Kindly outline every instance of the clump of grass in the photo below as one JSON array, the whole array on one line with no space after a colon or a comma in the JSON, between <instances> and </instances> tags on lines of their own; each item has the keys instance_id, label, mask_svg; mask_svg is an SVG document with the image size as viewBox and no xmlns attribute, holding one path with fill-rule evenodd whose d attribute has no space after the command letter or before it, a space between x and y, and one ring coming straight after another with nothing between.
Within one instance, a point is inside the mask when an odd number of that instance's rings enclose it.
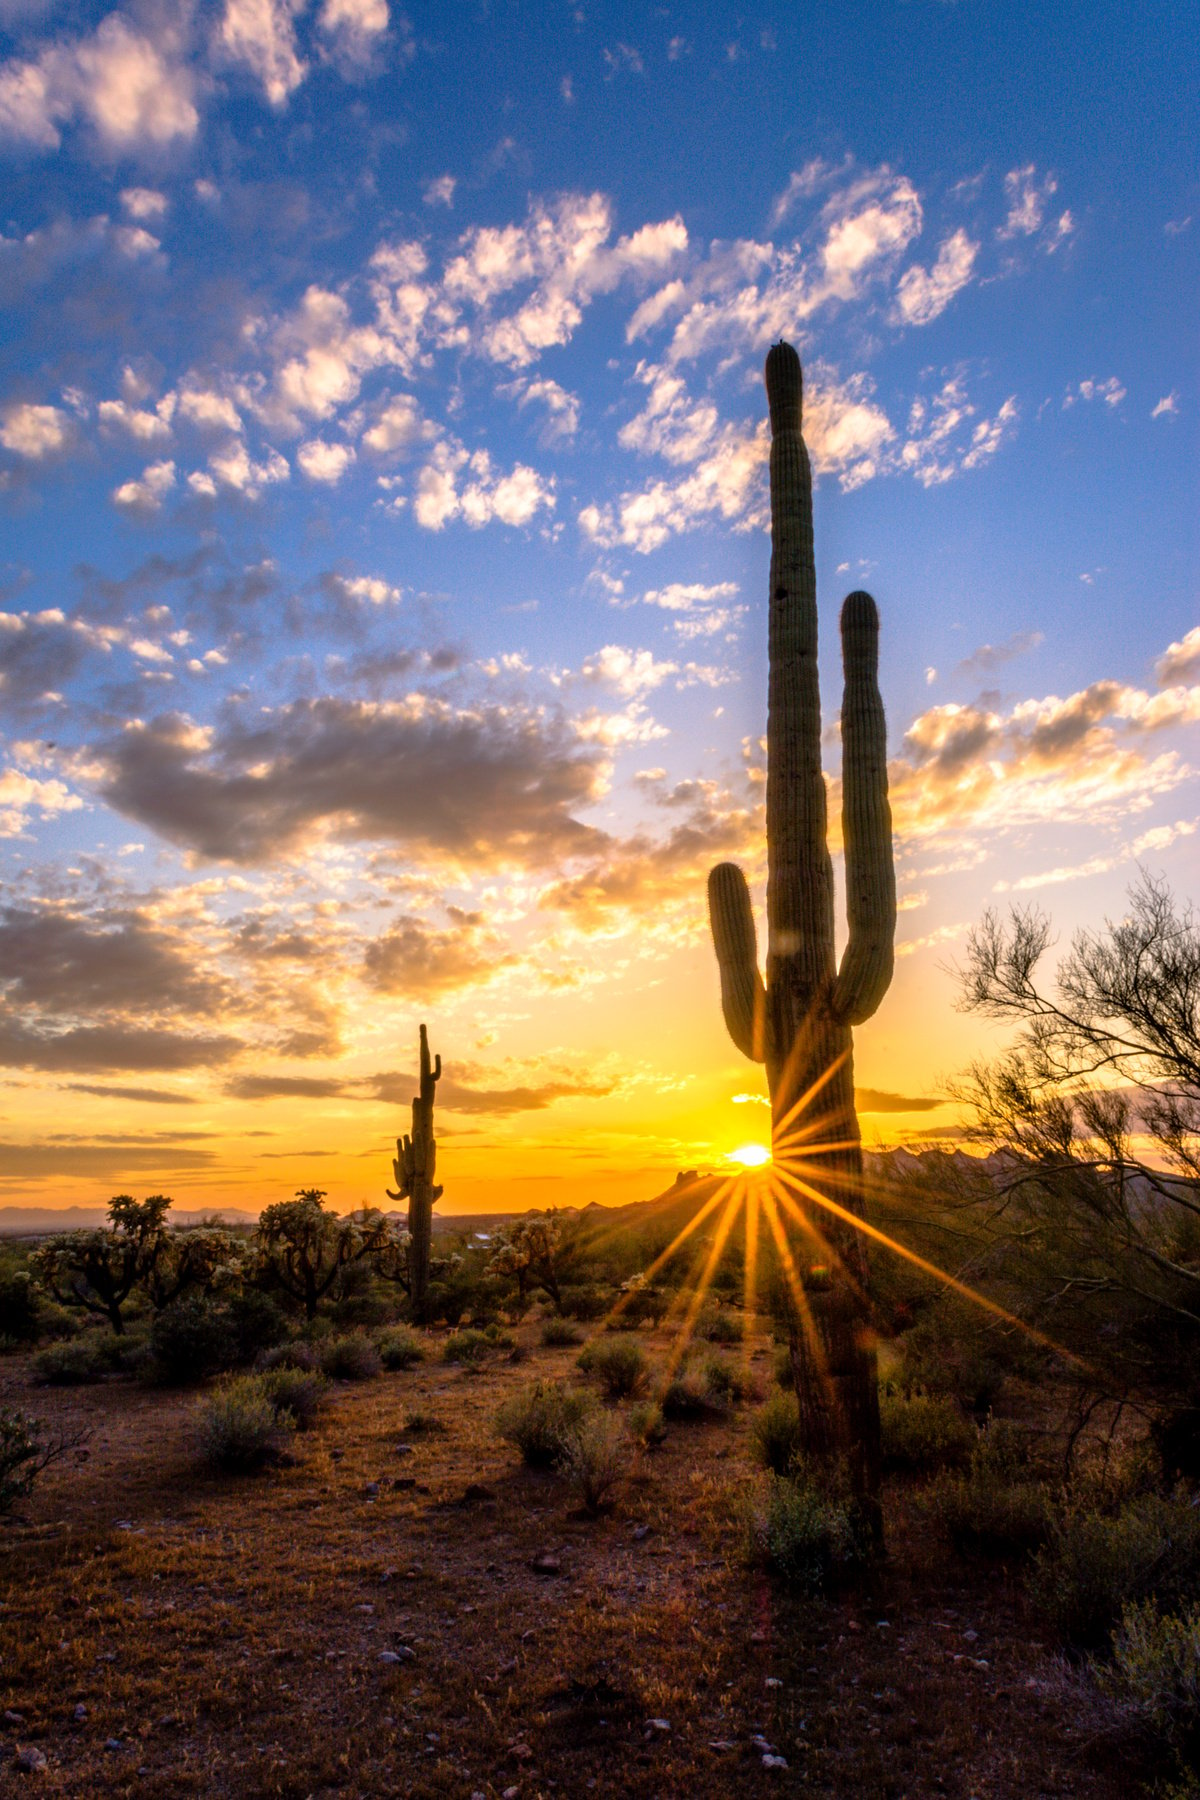
<instances>
[{"instance_id":1,"label":"clump of grass","mask_svg":"<svg viewBox=\"0 0 1200 1800\"><path fill-rule=\"evenodd\" d=\"M740 1344L744 1340L745 1326L742 1317L725 1308L717 1307L702 1313L699 1323L699 1335L709 1342L726 1345Z\"/></svg>"},{"instance_id":2,"label":"clump of grass","mask_svg":"<svg viewBox=\"0 0 1200 1800\"><path fill-rule=\"evenodd\" d=\"M725 1413L727 1403L720 1390L723 1384L720 1376L716 1377L716 1385L712 1385L710 1365L688 1361L678 1369L662 1395L661 1403L664 1414L669 1418L684 1421L698 1421Z\"/></svg>"},{"instance_id":3,"label":"clump of grass","mask_svg":"<svg viewBox=\"0 0 1200 1800\"><path fill-rule=\"evenodd\" d=\"M199 1427L199 1438L201 1453L210 1466L226 1473L251 1473L279 1459L296 1424L291 1413L277 1410L263 1376L245 1375L226 1382L202 1406Z\"/></svg>"},{"instance_id":4,"label":"clump of grass","mask_svg":"<svg viewBox=\"0 0 1200 1800\"><path fill-rule=\"evenodd\" d=\"M503 1402L496 1414L495 1425L498 1434L517 1448L526 1464L532 1467L556 1467L563 1462L570 1434L581 1425L594 1404L587 1393L569 1389L560 1381L536 1381L522 1388Z\"/></svg>"},{"instance_id":5,"label":"clump of grass","mask_svg":"<svg viewBox=\"0 0 1200 1800\"><path fill-rule=\"evenodd\" d=\"M565 1432L560 1467L577 1492L586 1511L594 1517L604 1508L613 1490L624 1474L628 1458L628 1438L620 1416L602 1411L588 1412Z\"/></svg>"},{"instance_id":6,"label":"clump of grass","mask_svg":"<svg viewBox=\"0 0 1200 1800\"><path fill-rule=\"evenodd\" d=\"M259 1357L257 1366L262 1371L267 1372L281 1368L314 1371L320 1367L320 1359L312 1344L302 1339L295 1339L269 1349Z\"/></svg>"},{"instance_id":7,"label":"clump of grass","mask_svg":"<svg viewBox=\"0 0 1200 1800\"><path fill-rule=\"evenodd\" d=\"M104 1371L104 1364L98 1355L94 1339L82 1338L53 1342L36 1354L33 1366L38 1379L44 1383L55 1386L80 1385L97 1381Z\"/></svg>"},{"instance_id":8,"label":"clump of grass","mask_svg":"<svg viewBox=\"0 0 1200 1800\"><path fill-rule=\"evenodd\" d=\"M554 1317L546 1320L541 1327L540 1338L542 1345L546 1347L563 1347L579 1345L583 1340L583 1335L570 1319Z\"/></svg>"},{"instance_id":9,"label":"clump of grass","mask_svg":"<svg viewBox=\"0 0 1200 1800\"><path fill-rule=\"evenodd\" d=\"M402 1326L397 1326L383 1333L377 1340L378 1352L384 1368L390 1371L405 1370L415 1366L425 1359L425 1350L421 1341L413 1332Z\"/></svg>"},{"instance_id":10,"label":"clump of grass","mask_svg":"<svg viewBox=\"0 0 1200 1800\"><path fill-rule=\"evenodd\" d=\"M708 1396L720 1407L728 1407L755 1396L754 1383L748 1375L734 1364L718 1355L707 1357L701 1364L699 1372Z\"/></svg>"},{"instance_id":11,"label":"clump of grass","mask_svg":"<svg viewBox=\"0 0 1200 1800\"><path fill-rule=\"evenodd\" d=\"M667 1434L661 1405L652 1399L635 1403L629 1410L628 1421L630 1434L634 1441L644 1448L653 1448L662 1442Z\"/></svg>"},{"instance_id":12,"label":"clump of grass","mask_svg":"<svg viewBox=\"0 0 1200 1800\"><path fill-rule=\"evenodd\" d=\"M328 1397L328 1383L320 1372L282 1367L262 1376L263 1390L278 1417L286 1414L290 1415L299 1431L309 1430Z\"/></svg>"},{"instance_id":13,"label":"clump of grass","mask_svg":"<svg viewBox=\"0 0 1200 1800\"><path fill-rule=\"evenodd\" d=\"M405 1435L432 1435L445 1434L447 1427L443 1420L435 1414L416 1410L407 1417L403 1430Z\"/></svg>"},{"instance_id":14,"label":"clump of grass","mask_svg":"<svg viewBox=\"0 0 1200 1800\"><path fill-rule=\"evenodd\" d=\"M1048 1485L1030 1477L1026 1441L1022 1433L1001 1421L976 1433L965 1474L942 1476L929 1488L925 1503L960 1554L993 1557L1031 1557L1046 1540L1053 1525L1053 1508Z\"/></svg>"},{"instance_id":15,"label":"clump of grass","mask_svg":"<svg viewBox=\"0 0 1200 1800\"><path fill-rule=\"evenodd\" d=\"M880 1414L883 1464L885 1469L919 1473L960 1466L968 1460L978 1434L964 1418L950 1395L901 1394L885 1392L880 1394Z\"/></svg>"},{"instance_id":16,"label":"clump of grass","mask_svg":"<svg viewBox=\"0 0 1200 1800\"><path fill-rule=\"evenodd\" d=\"M1164 1610L1174 1610L1200 1600L1200 1511L1183 1492L1170 1495L1139 1495L1108 1515L1094 1510L1069 1510L1051 1529L1030 1576L1030 1591L1035 1604L1052 1629L1069 1647L1086 1650L1102 1648L1127 1607L1154 1598Z\"/></svg>"},{"instance_id":17,"label":"clump of grass","mask_svg":"<svg viewBox=\"0 0 1200 1800\"><path fill-rule=\"evenodd\" d=\"M613 1398L633 1397L643 1389L648 1377L648 1364L640 1345L631 1337L615 1336L607 1339L594 1339L587 1344L577 1360L577 1365L583 1373L597 1376L608 1395Z\"/></svg>"},{"instance_id":18,"label":"clump of grass","mask_svg":"<svg viewBox=\"0 0 1200 1800\"><path fill-rule=\"evenodd\" d=\"M793 1393L777 1390L770 1395L751 1421L750 1436L751 1451L754 1459L776 1476L786 1476L802 1452L799 1406Z\"/></svg>"},{"instance_id":19,"label":"clump of grass","mask_svg":"<svg viewBox=\"0 0 1200 1800\"><path fill-rule=\"evenodd\" d=\"M366 1334L356 1332L329 1338L321 1347L320 1366L326 1376L343 1381L360 1381L374 1378L380 1374L383 1366L379 1352Z\"/></svg>"},{"instance_id":20,"label":"clump of grass","mask_svg":"<svg viewBox=\"0 0 1200 1800\"><path fill-rule=\"evenodd\" d=\"M868 1545L846 1497L825 1487L811 1470L799 1463L789 1477L770 1477L765 1502L754 1508L747 1518L746 1547L748 1557L788 1587L813 1596L832 1593L862 1568L869 1558Z\"/></svg>"}]
</instances>

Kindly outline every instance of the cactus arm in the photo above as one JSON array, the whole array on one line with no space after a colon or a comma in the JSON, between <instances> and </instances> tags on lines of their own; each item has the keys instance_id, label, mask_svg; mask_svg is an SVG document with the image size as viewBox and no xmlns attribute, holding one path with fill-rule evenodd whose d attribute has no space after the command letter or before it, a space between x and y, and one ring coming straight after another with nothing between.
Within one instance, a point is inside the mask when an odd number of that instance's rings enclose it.
<instances>
[{"instance_id":1,"label":"cactus arm","mask_svg":"<svg viewBox=\"0 0 1200 1800\"><path fill-rule=\"evenodd\" d=\"M886 726L877 678L879 617L871 595L858 591L846 597L841 617L845 687L842 713L843 789L843 830L849 936L839 969L832 1005L834 1016L844 1024L857 1025L875 1013L890 983L893 971L896 898L886 757Z\"/></svg>"},{"instance_id":2,"label":"cactus arm","mask_svg":"<svg viewBox=\"0 0 1200 1800\"><path fill-rule=\"evenodd\" d=\"M707 884L711 929L719 967L723 1015L733 1042L751 1061L765 1061L765 992L757 961L756 929L747 885L742 870L732 863L723 863L713 868Z\"/></svg>"},{"instance_id":3,"label":"cactus arm","mask_svg":"<svg viewBox=\"0 0 1200 1800\"><path fill-rule=\"evenodd\" d=\"M773 345L765 367L772 433L771 461L772 556L770 570L767 813L769 855L767 984L771 1036L782 1052L797 1039L814 996L833 979L834 969L833 889L832 868L826 842L826 793L821 761L816 585L813 545L811 468L802 436L802 379L799 359L790 344Z\"/></svg>"}]
</instances>

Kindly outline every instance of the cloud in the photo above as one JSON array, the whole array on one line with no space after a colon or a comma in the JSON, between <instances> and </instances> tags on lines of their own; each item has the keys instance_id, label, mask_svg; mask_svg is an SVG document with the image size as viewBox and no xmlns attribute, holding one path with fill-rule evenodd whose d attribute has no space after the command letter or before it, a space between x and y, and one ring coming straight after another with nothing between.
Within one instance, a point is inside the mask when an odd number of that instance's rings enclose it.
<instances>
[{"instance_id":1,"label":"cloud","mask_svg":"<svg viewBox=\"0 0 1200 1800\"><path fill-rule=\"evenodd\" d=\"M1169 416L1177 415L1179 411L1178 394L1173 391L1159 400L1152 410L1151 415L1152 419Z\"/></svg>"},{"instance_id":2,"label":"cloud","mask_svg":"<svg viewBox=\"0 0 1200 1800\"><path fill-rule=\"evenodd\" d=\"M607 645L583 661L581 672L585 679L609 685L628 698L653 690L679 671L677 663L656 661L651 652L646 650L633 651L616 645Z\"/></svg>"},{"instance_id":3,"label":"cloud","mask_svg":"<svg viewBox=\"0 0 1200 1800\"><path fill-rule=\"evenodd\" d=\"M41 819L51 819L63 813L81 810L83 801L59 780L32 777L12 767L0 771L0 838L23 835L32 813L36 812Z\"/></svg>"},{"instance_id":4,"label":"cloud","mask_svg":"<svg viewBox=\"0 0 1200 1800\"><path fill-rule=\"evenodd\" d=\"M147 514L159 511L164 498L176 484L176 470L174 461L165 460L148 465L139 479L126 481L113 490L112 498L116 505L127 511Z\"/></svg>"},{"instance_id":5,"label":"cloud","mask_svg":"<svg viewBox=\"0 0 1200 1800\"><path fill-rule=\"evenodd\" d=\"M903 322L915 325L926 325L942 313L956 294L969 282L979 247L961 227L943 242L934 265L928 272L917 265L909 269L898 283L896 302L897 314Z\"/></svg>"},{"instance_id":6,"label":"cloud","mask_svg":"<svg viewBox=\"0 0 1200 1800\"><path fill-rule=\"evenodd\" d=\"M66 449L73 439L73 423L68 414L54 405L16 404L5 408L0 414L0 446L29 461L42 461Z\"/></svg>"},{"instance_id":7,"label":"cloud","mask_svg":"<svg viewBox=\"0 0 1200 1800\"><path fill-rule=\"evenodd\" d=\"M158 190L136 186L121 190L119 197L123 208L136 222L144 224L149 221L159 221L165 217L169 207L167 196Z\"/></svg>"},{"instance_id":8,"label":"cloud","mask_svg":"<svg viewBox=\"0 0 1200 1800\"><path fill-rule=\"evenodd\" d=\"M415 858L450 855L476 867L501 859L525 864L585 850L597 835L574 818L574 811L597 798L607 771L602 751L585 745L566 723L535 711L497 705L463 709L417 692L400 701L371 702L332 698L294 702L258 719L231 715L221 728L199 728L177 713L133 724L99 749L99 790L109 804L198 856L248 865L308 853L323 839L402 843Z\"/></svg>"},{"instance_id":9,"label":"cloud","mask_svg":"<svg viewBox=\"0 0 1200 1800\"><path fill-rule=\"evenodd\" d=\"M230 1078L225 1085L225 1092L232 1098L244 1100L295 1098L311 1100L342 1097L346 1090L346 1083L338 1077L304 1077L244 1074Z\"/></svg>"},{"instance_id":10,"label":"cloud","mask_svg":"<svg viewBox=\"0 0 1200 1800\"><path fill-rule=\"evenodd\" d=\"M319 17L319 28L333 43L336 54L351 65L366 66L389 26L389 11L387 0L324 0Z\"/></svg>"},{"instance_id":11,"label":"cloud","mask_svg":"<svg viewBox=\"0 0 1200 1800\"><path fill-rule=\"evenodd\" d=\"M458 180L452 175L446 174L426 182L422 195L424 205L452 207Z\"/></svg>"},{"instance_id":12,"label":"cloud","mask_svg":"<svg viewBox=\"0 0 1200 1800\"><path fill-rule=\"evenodd\" d=\"M169 32L159 45L132 27L118 11L103 19L93 36L46 46L33 61L14 59L0 67L0 134L48 151L60 145L62 127L85 118L108 150L127 151L143 146L162 146L194 136L198 125L191 74L178 59L178 46Z\"/></svg>"},{"instance_id":13,"label":"cloud","mask_svg":"<svg viewBox=\"0 0 1200 1800\"><path fill-rule=\"evenodd\" d=\"M426 529L440 532L448 522L459 519L475 530L495 519L513 528L529 524L540 509L553 510L556 502L555 477L544 477L527 465L518 463L505 475L495 470L488 450L470 453L453 439L437 442L430 459L418 476L412 511L418 524Z\"/></svg>"},{"instance_id":14,"label":"cloud","mask_svg":"<svg viewBox=\"0 0 1200 1800\"><path fill-rule=\"evenodd\" d=\"M954 674L968 676L991 673L1008 662L1041 645L1045 636L1040 630L1014 632L1002 645L984 644L958 663L954 670Z\"/></svg>"},{"instance_id":15,"label":"cloud","mask_svg":"<svg viewBox=\"0 0 1200 1800\"><path fill-rule=\"evenodd\" d=\"M70 1082L65 1084L69 1090L80 1092L103 1098L124 1099L139 1103L179 1105L190 1105L199 1104L198 1097L189 1094L151 1087L101 1084L80 1082Z\"/></svg>"},{"instance_id":16,"label":"cloud","mask_svg":"<svg viewBox=\"0 0 1200 1800\"><path fill-rule=\"evenodd\" d=\"M96 1143L73 1137L68 1143L0 1142L0 1163L5 1181L29 1180L60 1176L113 1182L133 1172L176 1171L206 1167L217 1160L214 1150L164 1143L150 1145L140 1142Z\"/></svg>"},{"instance_id":17,"label":"cloud","mask_svg":"<svg viewBox=\"0 0 1200 1800\"><path fill-rule=\"evenodd\" d=\"M940 1098L909 1096L871 1088L855 1088L855 1104L858 1111L868 1113L897 1113L922 1112L936 1109L944 1103Z\"/></svg>"},{"instance_id":18,"label":"cloud","mask_svg":"<svg viewBox=\"0 0 1200 1800\"><path fill-rule=\"evenodd\" d=\"M225 1033L194 1033L164 1028L126 1024L72 1027L57 1031L32 1028L22 1020L0 1014L0 1065L84 1073L123 1070L163 1073L226 1062L243 1047L238 1039Z\"/></svg>"},{"instance_id":19,"label":"cloud","mask_svg":"<svg viewBox=\"0 0 1200 1800\"><path fill-rule=\"evenodd\" d=\"M297 462L304 475L313 481L335 486L355 460L355 453L351 445L331 444L318 439L301 444L297 452Z\"/></svg>"},{"instance_id":20,"label":"cloud","mask_svg":"<svg viewBox=\"0 0 1200 1800\"><path fill-rule=\"evenodd\" d=\"M1003 177L1008 210L1005 222L998 234L1001 239L1010 239L1019 236L1032 236L1041 229L1047 204L1057 189L1057 180L1047 173L1039 181L1035 164L1029 164L1023 167L1011 170Z\"/></svg>"},{"instance_id":21,"label":"cloud","mask_svg":"<svg viewBox=\"0 0 1200 1800\"><path fill-rule=\"evenodd\" d=\"M303 0L226 0L217 36L218 49L228 61L245 67L261 86L265 97L274 108L281 108L305 77L308 67L299 55L294 20L303 5Z\"/></svg>"},{"instance_id":22,"label":"cloud","mask_svg":"<svg viewBox=\"0 0 1200 1800\"><path fill-rule=\"evenodd\" d=\"M423 418L419 404L411 395L401 395L387 400L378 413L374 422L363 434L362 443L365 448L378 455L407 454L420 443L434 435L434 428Z\"/></svg>"},{"instance_id":23,"label":"cloud","mask_svg":"<svg viewBox=\"0 0 1200 1800\"><path fill-rule=\"evenodd\" d=\"M206 387L195 385L185 386L179 390L177 402L177 416L201 429L219 429L239 434L243 427L242 420L233 403L228 397Z\"/></svg>"},{"instance_id":24,"label":"cloud","mask_svg":"<svg viewBox=\"0 0 1200 1800\"><path fill-rule=\"evenodd\" d=\"M1171 643L1154 665L1155 675L1160 686L1168 687L1200 676L1200 625L1190 629L1182 639Z\"/></svg>"},{"instance_id":25,"label":"cloud","mask_svg":"<svg viewBox=\"0 0 1200 1800\"><path fill-rule=\"evenodd\" d=\"M514 383L512 388L518 395L518 406L521 411L531 404L539 405L545 409L545 421L539 435L541 443L548 445L564 442L574 437L578 429L580 413L580 403L578 397L564 389L558 382L545 378Z\"/></svg>"},{"instance_id":26,"label":"cloud","mask_svg":"<svg viewBox=\"0 0 1200 1800\"><path fill-rule=\"evenodd\" d=\"M414 999L427 999L438 995L484 985L517 966L521 960L506 948L502 939L484 925L481 915L459 912L450 928L434 928L413 915L400 915L382 936L367 945L362 974L368 985L384 993L409 995Z\"/></svg>"},{"instance_id":27,"label":"cloud","mask_svg":"<svg viewBox=\"0 0 1200 1800\"><path fill-rule=\"evenodd\" d=\"M1105 379L1090 378L1080 381L1075 388L1069 388L1063 402L1064 410L1074 405L1078 399L1088 402L1099 400L1111 408L1115 408L1126 396L1126 389L1114 375Z\"/></svg>"},{"instance_id":28,"label":"cloud","mask_svg":"<svg viewBox=\"0 0 1200 1800\"><path fill-rule=\"evenodd\" d=\"M188 478L189 485L195 493L210 497L216 494L218 486L240 493L247 499L254 500L259 497L264 486L288 480L290 476L289 464L279 453L268 447L264 461L255 462L241 440L232 440L221 448L212 452L208 459L208 472L195 471Z\"/></svg>"}]
</instances>

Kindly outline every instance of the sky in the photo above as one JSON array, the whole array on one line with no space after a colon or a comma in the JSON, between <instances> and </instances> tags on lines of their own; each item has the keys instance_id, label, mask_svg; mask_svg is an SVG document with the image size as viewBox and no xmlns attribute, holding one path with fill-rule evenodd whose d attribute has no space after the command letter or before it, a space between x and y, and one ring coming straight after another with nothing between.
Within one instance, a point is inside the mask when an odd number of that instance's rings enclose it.
<instances>
[{"instance_id":1,"label":"sky","mask_svg":"<svg viewBox=\"0 0 1200 1800\"><path fill-rule=\"evenodd\" d=\"M93 1205L122 1190L251 1209L316 1184L340 1210L384 1199L414 1083L419 1022L444 1060L438 1107L443 1213L636 1200L769 1134L763 1075L725 1036L703 894L712 863L739 860L762 907L768 537L763 354L782 335L801 351L813 467L825 757L837 853L840 599L863 585L878 599L900 905L894 985L854 1050L865 1141L929 1143L954 1124L944 1083L1005 1038L957 1009L953 965L986 908L1038 904L1061 943L1118 915L1139 865L1198 895L1200 615L1197 592L1197 17L1190 6L857 0L749 8L238 0L103 6L0 0L0 1204Z\"/></svg>"}]
</instances>

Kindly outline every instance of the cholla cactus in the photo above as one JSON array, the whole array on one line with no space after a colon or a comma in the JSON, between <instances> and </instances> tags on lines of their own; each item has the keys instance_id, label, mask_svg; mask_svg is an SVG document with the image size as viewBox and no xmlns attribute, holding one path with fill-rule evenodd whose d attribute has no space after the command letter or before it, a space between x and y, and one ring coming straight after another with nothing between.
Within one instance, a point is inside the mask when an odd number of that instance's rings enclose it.
<instances>
[{"instance_id":1,"label":"cholla cactus","mask_svg":"<svg viewBox=\"0 0 1200 1800\"><path fill-rule=\"evenodd\" d=\"M419 1094L412 1100L412 1133L399 1138L393 1168L398 1191L387 1190L390 1199L409 1198L409 1271L413 1319L424 1323L429 1275L433 1206L443 1193L442 1185L434 1185L436 1147L433 1125L434 1089L442 1074L440 1054L431 1062L426 1026L419 1025L420 1054Z\"/></svg>"},{"instance_id":2,"label":"cholla cactus","mask_svg":"<svg viewBox=\"0 0 1200 1800\"><path fill-rule=\"evenodd\" d=\"M896 906L883 711L877 683L878 615L870 594L851 593L841 612L845 691L842 711L843 821L849 939L839 967L835 958L832 866L826 839L826 790L822 771L811 472L802 432L802 373L796 350L782 342L769 350L765 372L772 431L770 470L772 530L767 749L768 950L765 983L759 972L754 920L745 877L735 864L720 864L709 877L709 903L725 1020L737 1048L765 1065L771 1097L776 1174L787 1185L800 1176L850 1213L861 1215L862 1159L854 1101L851 1028L874 1014L891 980ZM806 1445L813 1453L846 1455L859 1496L873 1503L878 1484L879 1428L875 1362L866 1323L861 1235L810 1200L802 1207L813 1230L797 1248L805 1296L793 1322L791 1353Z\"/></svg>"}]
</instances>

